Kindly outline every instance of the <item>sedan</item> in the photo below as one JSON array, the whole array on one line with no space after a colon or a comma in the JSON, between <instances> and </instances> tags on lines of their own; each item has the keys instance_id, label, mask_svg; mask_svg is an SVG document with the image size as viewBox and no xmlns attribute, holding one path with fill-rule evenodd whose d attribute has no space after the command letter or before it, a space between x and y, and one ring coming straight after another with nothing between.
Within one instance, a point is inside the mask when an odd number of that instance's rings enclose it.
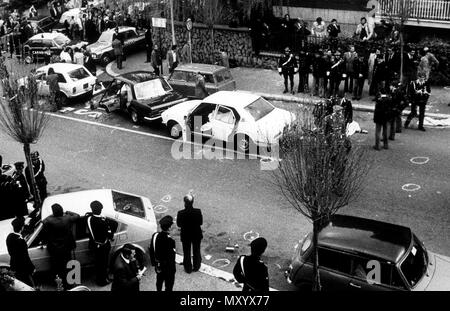
<instances>
[{"instance_id":1,"label":"sedan","mask_svg":"<svg viewBox=\"0 0 450 311\"><path fill-rule=\"evenodd\" d=\"M75 258L83 266L88 266L94 263L94 257L89 248L89 237L85 217L86 213L91 212L90 203L95 200L100 201L103 205L102 215L107 219L114 231L114 239L112 243L112 252L118 251L124 244L131 243L148 258L147 250L151 237L157 230L157 223L151 202L148 198L137 195L109 189L97 189L56 195L46 198L43 203L41 215L43 220L52 214L51 206L56 203L60 204L64 210L76 213L81 216L73 228L74 236L76 241ZM50 259L45 240L42 221L34 219L27 218L28 227L24 236L28 246L28 252L37 272L50 271ZM10 263L6 245L6 239L1 239L0 244L0 263ZM0 221L0 236L6 237L11 231L11 219Z\"/></svg>"},{"instance_id":2,"label":"sedan","mask_svg":"<svg viewBox=\"0 0 450 311\"><path fill-rule=\"evenodd\" d=\"M172 138L179 138L184 132L226 142L231 142L241 152L249 152L253 146L270 146L278 143L285 127L290 125L295 119L295 115L285 110L277 108L260 96L251 93L231 91L220 91L200 100L193 100L182 103L171 108L162 113L162 121L167 127ZM185 139L190 135L183 135Z\"/></svg>"}]
</instances>

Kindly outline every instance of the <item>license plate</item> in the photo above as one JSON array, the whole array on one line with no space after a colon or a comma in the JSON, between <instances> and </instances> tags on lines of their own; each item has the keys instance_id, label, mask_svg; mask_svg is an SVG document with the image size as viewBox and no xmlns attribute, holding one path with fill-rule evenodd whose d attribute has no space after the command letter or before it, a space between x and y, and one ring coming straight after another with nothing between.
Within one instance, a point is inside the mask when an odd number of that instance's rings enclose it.
<instances>
[{"instance_id":1,"label":"license plate","mask_svg":"<svg viewBox=\"0 0 450 311\"><path fill-rule=\"evenodd\" d=\"M89 87L89 84L87 83L83 85L83 88L86 89Z\"/></svg>"}]
</instances>

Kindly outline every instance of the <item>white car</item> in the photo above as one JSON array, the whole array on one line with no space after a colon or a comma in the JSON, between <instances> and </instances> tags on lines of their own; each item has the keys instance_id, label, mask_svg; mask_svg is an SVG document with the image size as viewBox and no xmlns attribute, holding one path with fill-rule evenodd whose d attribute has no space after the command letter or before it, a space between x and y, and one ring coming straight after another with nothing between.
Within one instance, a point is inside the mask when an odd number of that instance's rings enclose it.
<instances>
[{"instance_id":1,"label":"white car","mask_svg":"<svg viewBox=\"0 0 450 311\"><path fill-rule=\"evenodd\" d=\"M295 119L295 115L285 110L277 108L260 96L251 93L231 91L220 91L200 100L186 101L168 109L162 113L162 121L167 127L171 137L178 138L185 132L184 139L193 134L226 142L233 142L235 147L241 152L249 152L252 146L268 146L277 144L285 127L290 125Z\"/></svg>"},{"instance_id":2,"label":"white car","mask_svg":"<svg viewBox=\"0 0 450 311\"><path fill-rule=\"evenodd\" d=\"M103 206L102 215L106 217L114 232L111 254L128 242L138 248L148 263L148 255L147 250L151 237L157 230L157 223L151 202L148 198L136 195L109 189L97 189L56 195L46 198L43 203L41 215L43 220L52 214L51 206L56 203L60 204L64 210L76 213L81 216L74 227L74 233L76 241L75 258L83 266L91 265L93 261L93 255L89 248L89 236L85 217L86 213L91 212L90 203L95 200L100 201ZM43 235L43 221L38 221L24 237L28 246L28 252L37 272L50 270L50 258ZM11 223L12 219L0 221L0 264L8 264L10 259L6 245L6 237L12 230Z\"/></svg>"},{"instance_id":3,"label":"white car","mask_svg":"<svg viewBox=\"0 0 450 311\"><path fill-rule=\"evenodd\" d=\"M58 76L58 82L60 90L60 94L57 94L58 99L62 105L66 104L68 99L77 97L88 93L92 93L94 87L97 82L97 78L90 73L84 66L78 64L64 63L54 63L38 68L36 71L35 75L38 85L38 95L50 95L49 86L46 80L49 68L52 68ZM25 78L18 82L24 84Z\"/></svg>"}]
</instances>

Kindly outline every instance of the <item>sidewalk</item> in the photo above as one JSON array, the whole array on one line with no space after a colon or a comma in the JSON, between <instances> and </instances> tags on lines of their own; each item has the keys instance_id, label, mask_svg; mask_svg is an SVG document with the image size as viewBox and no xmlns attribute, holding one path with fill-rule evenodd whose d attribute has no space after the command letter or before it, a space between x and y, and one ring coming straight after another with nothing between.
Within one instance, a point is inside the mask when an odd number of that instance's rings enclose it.
<instances>
[{"instance_id":1,"label":"sidewalk","mask_svg":"<svg viewBox=\"0 0 450 311\"><path fill-rule=\"evenodd\" d=\"M259 94L269 100L274 101L292 102L300 104L310 102L312 98L315 101L320 99L307 94L299 93L292 95L285 95L281 93L284 88L284 84L283 80L276 71L267 69L241 67L231 68L231 73L236 81L237 89L243 91L248 91ZM426 116L435 119L450 119L450 108L447 103L450 103L450 90L442 87L433 87L430 99L426 109ZM145 64L146 56L145 52L141 52L128 56L126 62L124 62L122 70L117 69L115 61L106 66L106 71L109 75L114 76L132 71L143 70L154 71L149 62ZM359 101L352 101L353 106L356 111L374 112L374 101L368 95L368 86L366 82L363 93L363 98ZM168 75L167 61L163 61L163 69L164 77ZM298 86L298 76L295 76L295 91ZM404 115L409 114L409 109L405 109ZM312 85L312 78L310 74L310 85ZM340 87L343 88L343 82Z\"/></svg>"}]
</instances>

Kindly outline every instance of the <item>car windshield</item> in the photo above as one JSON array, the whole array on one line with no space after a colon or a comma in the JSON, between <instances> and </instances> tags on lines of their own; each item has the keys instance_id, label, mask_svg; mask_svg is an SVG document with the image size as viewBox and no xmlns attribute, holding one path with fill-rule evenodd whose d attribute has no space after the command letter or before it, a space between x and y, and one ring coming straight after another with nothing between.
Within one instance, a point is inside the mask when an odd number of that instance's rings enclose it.
<instances>
[{"instance_id":1,"label":"car windshield","mask_svg":"<svg viewBox=\"0 0 450 311\"><path fill-rule=\"evenodd\" d=\"M54 39L55 43L59 46L61 46L66 44L71 41L70 40L69 38L62 34L57 36Z\"/></svg>"},{"instance_id":2,"label":"car windshield","mask_svg":"<svg viewBox=\"0 0 450 311\"><path fill-rule=\"evenodd\" d=\"M247 106L244 109L250 113L255 120L256 121L260 120L262 118L274 110L274 107L267 101L261 97L258 98L258 99Z\"/></svg>"},{"instance_id":3,"label":"car windshield","mask_svg":"<svg viewBox=\"0 0 450 311\"><path fill-rule=\"evenodd\" d=\"M428 257L426 251L416 237L414 235L414 242L412 247L409 253L401 265L401 270L406 279L411 287L414 287L417 283L422 277L425 273L427 268L428 262Z\"/></svg>"},{"instance_id":4,"label":"car windshield","mask_svg":"<svg viewBox=\"0 0 450 311\"><path fill-rule=\"evenodd\" d=\"M134 85L135 95L136 93L136 99L139 100L149 99L164 95L169 91L172 91L170 86L165 80L158 78L160 79L154 79L150 80Z\"/></svg>"},{"instance_id":5,"label":"car windshield","mask_svg":"<svg viewBox=\"0 0 450 311\"><path fill-rule=\"evenodd\" d=\"M89 77L89 73L83 68L78 68L69 72L68 73L68 74L72 81L76 81L81 80L85 78Z\"/></svg>"},{"instance_id":6,"label":"car windshield","mask_svg":"<svg viewBox=\"0 0 450 311\"><path fill-rule=\"evenodd\" d=\"M108 43L108 44L112 43L112 41L113 33L111 32L103 32L100 36L98 40L98 42L104 43Z\"/></svg>"},{"instance_id":7,"label":"car windshield","mask_svg":"<svg viewBox=\"0 0 450 311\"><path fill-rule=\"evenodd\" d=\"M114 206L115 211L131 215L137 217L141 218L145 218L145 211L143 203L141 198L133 195L112 191L113 200Z\"/></svg>"}]
</instances>

